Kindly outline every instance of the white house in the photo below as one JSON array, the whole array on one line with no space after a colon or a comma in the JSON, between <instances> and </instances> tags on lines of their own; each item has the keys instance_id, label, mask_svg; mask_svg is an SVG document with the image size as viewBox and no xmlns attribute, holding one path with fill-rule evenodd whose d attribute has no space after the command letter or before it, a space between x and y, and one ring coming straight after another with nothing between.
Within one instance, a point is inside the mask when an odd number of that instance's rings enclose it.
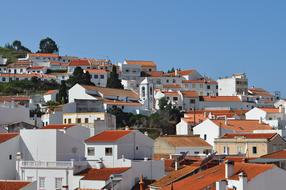
<instances>
[{"instance_id":1,"label":"white house","mask_svg":"<svg viewBox=\"0 0 286 190\"><path fill-rule=\"evenodd\" d=\"M1 162L0 167L0 179L11 180L15 180L16 178L16 169L15 171L16 165L16 155L19 150L19 135L16 133L0 133L0 152L1 150L0 159Z\"/></svg>"},{"instance_id":2,"label":"white house","mask_svg":"<svg viewBox=\"0 0 286 190\"><path fill-rule=\"evenodd\" d=\"M221 110L225 109L230 110L243 110L252 109L246 105L238 96L201 96L200 99L199 105L197 108L199 109L212 110L210 109Z\"/></svg>"},{"instance_id":3,"label":"white house","mask_svg":"<svg viewBox=\"0 0 286 190\"><path fill-rule=\"evenodd\" d=\"M6 65L8 59L7 58L3 58L1 54L0 57L0 65Z\"/></svg>"},{"instance_id":4,"label":"white house","mask_svg":"<svg viewBox=\"0 0 286 190\"><path fill-rule=\"evenodd\" d=\"M221 78L217 80L218 84L218 95L221 96L232 96L243 95L247 95L248 93L248 79L245 73L241 74L234 74L230 77Z\"/></svg>"},{"instance_id":5,"label":"white house","mask_svg":"<svg viewBox=\"0 0 286 190\"><path fill-rule=\"evenodd\" d=\"M127 62L125 61L122 63L118 63L121 74L121 76L120 76L122 80L138 80L140 78L142 69L141 66L142 65L136 64L127 64Z\"/></svg>"},{"instance_id":6,"label":"white house","mask_svg":"<svg viewBox=\"0 0 286 190\"><path fill-rule=\"evenodd\" d=\"M257 120L227 120L229 119L223 120L214 120L206 119L206 120L199 124L193 128L193 134L196 135L200 135L200 137L213 146L214 146L214 140L227 133L252 133L256 130L260 130L261 131L265 130L269 132L273 129L270 125L263 123ZM274 131L271 132L275 133Z\"/></svg>"},{"instance_id":7,"label":"white house","mask_svg":"<svg viewBox=\"0 0 286 190\"><path fill-rule=\"evenodd\" d=\"M43 96L45 102L52 101L56 101L57 96L58 92L58 90L48 90Z\"/></svg>"},{"instance_id":8,"label":"white house","mask_svg":"<svg viewBox=\"0 0 286 190\"><path fill-rule=\"evenodd\" d=\"M286 119L285 108L281 106L282 107L276 108L257 108L257 107L250 110L244 115L246 115L246 119L253 120L260 120L260 119L265 123L269 124L271 126L276 129L285 129L286 123Z\"/></svg>"},{"instance_id":9,"label":"white house","mask_svg":"<svg viewBox=\"0 0 286 190\"><path fill-rule=\"evenodd\" d=\"M201 96L218 96L218 83L215 81L208 79L201 79L197 80L183 80L182 83L182 88L186 90L190 90L195 91Z\"/></svg>"},{"instance_id":10,"label":"white house","mask_svg":"<svg viewBox=\"0 0 286 190\"><path fill-rule=\"evenodd\" d=\"M96 69L88 69L86 70L85 71L85 72L89 72L89 73L91 76L91 82L95 84L97 86L106 87L107 83L108 76L108 72L106 70Z\"/></svg>"}]
</instances>

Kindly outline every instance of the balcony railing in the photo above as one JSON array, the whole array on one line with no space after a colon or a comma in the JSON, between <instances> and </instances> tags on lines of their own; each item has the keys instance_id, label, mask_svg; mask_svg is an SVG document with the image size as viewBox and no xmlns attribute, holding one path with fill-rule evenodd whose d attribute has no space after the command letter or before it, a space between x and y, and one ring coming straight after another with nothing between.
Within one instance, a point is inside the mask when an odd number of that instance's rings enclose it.
<instances>
[{"instance_id":1,"label":"balcony railing","mask_svg":"<svg viewBox=\"0 0 286 190\"><path fill-rule=\"evenodd\" d=\"M64 169L73 168L74 166L73 162L71 161L20 161L20 167L31 168L51 168Z\"/></svg>"}]
</instances>

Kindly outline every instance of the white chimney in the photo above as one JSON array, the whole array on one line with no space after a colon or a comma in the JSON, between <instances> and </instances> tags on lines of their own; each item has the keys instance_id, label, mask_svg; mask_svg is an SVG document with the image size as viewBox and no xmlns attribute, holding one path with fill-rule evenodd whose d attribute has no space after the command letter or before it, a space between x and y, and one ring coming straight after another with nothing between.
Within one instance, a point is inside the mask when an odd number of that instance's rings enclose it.
<instances>
[{"instance_id":1,"label":"white chimney","mask_svg":"<svg viewBox=\"0 0 286 190\"><path fill-rule=\"evenodd\" d=\"M178 76L178 69L175 69L175 76Z\"/></svg>"},{"instance_id":2,"label":"white chimney","mask_svg":"<svg viewBox=\"0 0 286 190\"><path fill-rule=\"evenodd\" d=\"M262 117L260 117L259 120L259 124L262 124Z\"/></svg>"},{"instance_id":3,"label":"white chimney","mask_svg":"<svg viewBox=\"0 0 286 190\"><path fill-rule=\"evenodd\" d=\"M227 181L226 180L222 180L217 182L216 183L216 190L226 190L227 188Z\"/></svg>"},{"instance_id":4,"label":"white chimney","mask_svg":"<svg viewBox=\"0 0 286 190\"><path fill-rule=\"evenodd\" d=\"M225 123L226 127L228 124L228 120L226 116L225 117Z\"/></svg>"},{"instance_id":5,"label":"white chimney","mask_svg":"<svg viewBox=\"0 0 286 190\"><path fill-rule=\"evenodd\" d=\"M225 178L228 179L230 177L234 174L234 161L228 160L226 160L225 163Z\"/></svg>"},{"instance_id":6,"label":"white chimney","mask_svg":"<svg viewBox=\"0 0 286 190\"><path fill-rule=\"evenodd\" d=\"M248 179L247 181L247 176L244 172L240 172L242 173L239 173L239 178L240 190L246 190L247 188L247 183Z\"/></svg>"}]
</instances>

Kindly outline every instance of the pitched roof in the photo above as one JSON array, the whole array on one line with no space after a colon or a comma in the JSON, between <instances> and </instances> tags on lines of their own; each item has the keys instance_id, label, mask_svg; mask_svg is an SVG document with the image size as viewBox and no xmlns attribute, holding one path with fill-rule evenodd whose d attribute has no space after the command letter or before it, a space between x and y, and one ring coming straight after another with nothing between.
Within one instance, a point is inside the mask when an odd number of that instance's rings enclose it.
<instances>
[{"instance_id":1,"label":"pitched roof","mask_svg":"<svg viewBox=\"0 0 286 190\"><path fill-rule=\"evenodd\" d=\"M279 108L258 108L268 113L279 113Z\"/></svg>"},{"instance_id":2,"label":"pitched roof","mask_svg":"<svg viewBox=\"0 0 286 190\"><path fill-rule=\"evenodd\" d=\"M58 92L58 90L49 90L43 95L49 95L54 94Z\"/></svg>"},{"instance_id":3,"label":"pitched roof","mask_svg":"<svg viewBox=\"0 0 286 190\"><path fill-rule=\"evenodd\" d=\"M56 58L61 57L57 54L49 53L30 53L29 56L32 57L51 57Z\"/></svg>"},{"instance_id":4,"label":"pitched roof","mask_svg":"<svg viewBox=\"0 0 286 190\"><path fill-rule=\"evenodd\" d=\"M68 66L73 66L77 67L78 66L90 66L90 64L89 60L85 59L75 59L71 60L71 61Z\"/></svg>"},{"instance_id":5,"label":"pitched roof","mask_svg":"<svg viewBox=\"0 0 286 190\"><path fill-rule=\"evenodd\" d=\"M219 165L203 171L179 181L173 184L174 189L177 190L182 190L189 189L189 187L192 187L192 190L201 190L209 186L213 186L217 181L224 180L225 178L225 167L224 163ZM229 179L237 180L238 178L238 174L242 172L244 172L247 176L248 181L250 181L260 174L272 169L276 167L275 165L271 164L252 164L239 162L235 162L234 167L234 175ZM163 188L163 190L169 190L171 186L166 186L168 187Z\"/></svg>"},{"instance_id":6,"label":"pitched roof","mask_svg":"<svg viewBox=\"0 0 286 190\"><path fill-rule=\"evenodd\" d=\"M273 96L273 95L264 89L262 88L256 88L252 87L254 88L249 88L248 91L248 93L252 94L250 95L261 96Z\"/></svg>"},{"instance_id":7,"label":"pitched roof","mask_svg":"<svg viewBox=\"0 0 286 190\"><path fill-rule=\"evenodd\" d=\"M8 102L15 101L28 101L31 99L29 97L25 96L0 96L0 102L4 102L4 101Z\"/></svg>"},{"instance_id":8,"label":"pitched roof","mask_svg":"<svg viewBox=\"0 0 286 190\"><path fill-rule=\"evenodd\" d=\"M30 184L32 183L30 182L23 181L9 180L0 180L0 189L3 190L20 190L25 187L29 185Z\"/></svg>"},{"instance_id":9,"label":"pitched roof","mask_svg":"<svg viewBox=\"0 0 286 190\"><path fill-rule=\"evenodd\" d=\"M102 69L89 69L85 70L87 71L91 74L107 74L107 71Z\"/></svg>"},{"instance_id":10,"label":"pitched roof","mask_svg":"<svg viewBox=\"0 0 286 190\"><path fill-rule=\"evenodd\" d=\"M19 135L17 134L19 133L0 133L0 143L3 143Z\"/></svg>"},{"instance_id":11,"label":"pitched roof","mask_svg":"<svg viewBox=\"0 0 286 190\"><path fill-rule=\"evenodd\" d=\"M218 126L223 128L226 129L242 132L246 132L245 133L249 132L253 132L255 130L272 130L272 128L270 125L263 123L259 123L259 121L257 120L227 120L227 123L225 123L225 120L210 120L213 122Z\"/></svg>"},{"instance_id":12,"label":"pitched roof","mask_svg":"<svg viewBox=\"0 0 286 190\"><path fill-rule=\"evenodd\" d=\"M134 131L128 130L107 130L100 133L85 140L85 142L89 143L98 142L115 142L125 136L129 134Z\"/></svg>"},{"instance_id":13,"label":"pitched roof","mask_svg":"<svg viewBox=\"0 0 286 190\"><path fill-rule=\"evenodd\" d=\"M272 159L286 159L286 151L285 149L283 150L277 151L272 153L261 156L261 158Z\"/></svg>"},{"instance_id":14,"label":"pitched roof","mask_svg":"<svg viewBox=\"0 0 286 190\"><path fill-rule=\"evenodd\" d=\"M152 71L150 72L149 73L150 77L161 77L165 74L164 73L163 71Z\"/></svg>"},{"instance_id":15,"label":"pitched roof","mask_svg":"<svg viewBox=\"0 0 286 190\"><path fill-rule=\"evenodd\" d=\"M70 128L75 126L77 125L71 124L50 124L52 125L47 125L41 128L42 129L61 129Z\"/></svg>"},{"instance_id":16,"label":"pitched roof","mask_svg":"<svg viewBox=\"0 0 286 190\"><path fill-rule=\"evenodd\" d=\"M240 98L237 96L204 96L202 97L203 101L208 102L241 102Z\"/></svg>"},{"instance_id":17,"label":"pitched roof","mask_svg":"<svg viewBox=\"0 0 286 190\"><path fill-rule=\"evenodd\" d=\"M135 65L141 65L143 67L156 67L156 64L152 61L137 60L126 60L127 65L128 64Z\"/></svg>"},{"instance_id":18,"label":"pitched roof","mask_svg":"<svg viewBox=\"0 0 286 190\"><path fill-rule=\"evenodd\" d=\"M82 172L81 172L77 175L84 176L81 180L103 180L105 181L109 179L112 174L119 174L123 173L131 168L123 167L121 168L105 168L99 169L91 168L87 169Z\"/></svg>"},{"instance_id":19,"label":"pitched roof","mask_svg":"<svg viewBox=\"0 0 286 190\"><path fill-rule=\"evenodd\" d=\"M247 139L265 139L269 140L276 136L277 135L279 134L276 133L242 133L238 134L226 134L220 138L227 139L232 139L238 137L243 137Z\"/></svg>"},{"instance_id":20,"label":"pitched roof","mask_svg":"<svg viewBox=\"0 0 286 190\"><path fill-rule=\"evenodd\" d=\"M183 168L176 171L176 170L169 173L167 175L153 183L149 186L158 187L164 187L190 174L195 171L198 167L196 166L184 166Z\"/></svg>"},{"instance_id":21,"label":"pitched roof","mask_svg":"<svg viewBox=\"0 0 286 190\"><path fill-rule=\"evenodd\" d=\"M164 141L174 147L207 147L211 148L212 146L208 143L202 139L201 139L199 135L188 136L182 135L170 135L168 136L161 136L156 139L156 141L161 140L159 141Z\"/></svg>"},{"instance_id":22,"label":"pitched roof","mask_svg":"<svg viewBox=\"0 0 286 190\"><path fill-rule=\"evenodd\" d=\"M195 91L181 91L182 95L185 97L198 97L198 93Z\"/></svg>"},{"instance_id":23,"label":"pitched roof","mask_svg":"<svg viewBox=\"0 0 286 190\"><path fill-rule=\"evenodd\" d=\"M132 90L118 89L113 88L109 88L94 86L84 85L80 85L87 90L100 92L104 96L113 96L118 97L116 96L123 97L129 97L135 99L139 99L139 95L133 91Z\"/></svg>"}]
</instances>

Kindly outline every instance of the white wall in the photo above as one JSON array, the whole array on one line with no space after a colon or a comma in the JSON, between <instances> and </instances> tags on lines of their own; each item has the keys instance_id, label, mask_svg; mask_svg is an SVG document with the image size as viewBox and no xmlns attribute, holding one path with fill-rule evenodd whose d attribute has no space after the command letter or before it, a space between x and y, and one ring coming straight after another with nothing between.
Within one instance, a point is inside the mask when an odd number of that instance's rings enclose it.
<instances>
[{"instance_id":1,"label":"white wall","mask_svg":"<svg viewBox=\"0 0 286 190\"><path fill-rule=\"evenodd\" d=\"M19 136L17 136L5 142L1 143L0 144L0 167L0 179L11 180L15 180L16 178L16 159L15 157L17 152L19 152ZM11 154L12 159L10 161L9 157Z\"/></svg>"}]
</instances>

